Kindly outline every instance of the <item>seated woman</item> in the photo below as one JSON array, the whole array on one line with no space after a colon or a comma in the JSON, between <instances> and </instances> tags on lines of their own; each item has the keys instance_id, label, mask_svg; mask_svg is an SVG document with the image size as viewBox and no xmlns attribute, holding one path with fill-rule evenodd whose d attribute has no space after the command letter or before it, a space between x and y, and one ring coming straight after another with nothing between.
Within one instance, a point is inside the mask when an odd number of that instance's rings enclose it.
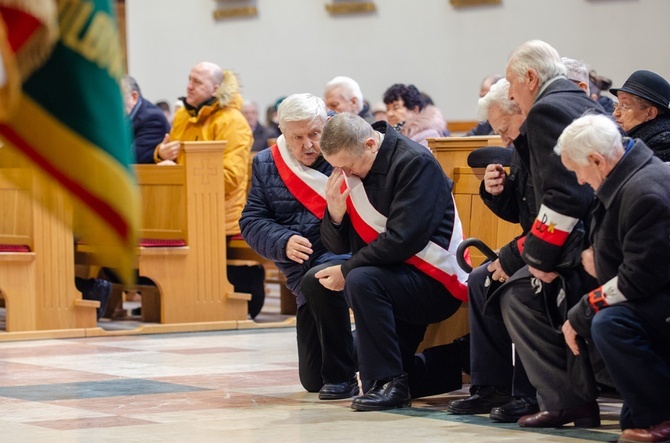
<instances>
[{"instance_id":1,"label":"seated woman","mask_svg":"<svg viewBox=\"0 0 670 443\"><path fill-rule=\"evenodd\" d=\"M619 99L619 103L615 105L613 115L629 137L641 139L662 160L666 162L670 161L670 110L668 106L670 101L670 84L663 78L657 74L646 70L639 70L632 73L621 88L613 88L609 91Z\"/></svg>"},{"instance_id":2,"label":"seated woman","mask_svg":"<svg viewBox=\"0 0 670 443\"><path fill-rule=\"evenodd\" d=\"M386 116L389 123L402 134L415 141L427 147L427 138L434 137L443 137L446 126L446 122L439 109L435 106L427 103L414 85L394 84L384 92L383 100L387 107Z\"/></svg>"}]
</instances>

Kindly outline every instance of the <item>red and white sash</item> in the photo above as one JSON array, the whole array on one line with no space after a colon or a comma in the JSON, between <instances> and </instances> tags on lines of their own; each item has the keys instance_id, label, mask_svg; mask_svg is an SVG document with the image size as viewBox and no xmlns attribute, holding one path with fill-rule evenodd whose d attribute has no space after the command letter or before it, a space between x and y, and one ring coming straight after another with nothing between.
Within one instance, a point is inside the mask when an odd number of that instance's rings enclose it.
<instances>
[{"instance_id":1,"label":"red and white sash","mask_svg":"<svg viewBox=\"0 0 670 443\"><path fill-rule=\"evenodd\" d=\"M457 265L456 254L457 248L463 239L463 231L459 216L454 205L455 216L452 234L448 250L430 240L423 250L410 258L406 262L443 284L448 291L456 298L462 301L467 301L468 295L466 283L468 275ZM353 226L357 233L366 243L370 243L386 230L387 218L373 207L368 198L361 180L356 176L345 177L346 187L350 189L350 193L347 199L347 211Z\"/></svg>"},{"instance_id":2,"label":"red and white sash","mask_svg":"<svg viewBox=\"0 0 670 443\"><path fill-rule=\"evenodd\" d=\"M279 135L276 144L271 147L271 152L280 177L291 194L302 204L319 219L323 219L327 204L325 197L325 190L328 177L322 173L314 169L302 165L289 150L283 135Z\"/></svg>"}]
</instances>

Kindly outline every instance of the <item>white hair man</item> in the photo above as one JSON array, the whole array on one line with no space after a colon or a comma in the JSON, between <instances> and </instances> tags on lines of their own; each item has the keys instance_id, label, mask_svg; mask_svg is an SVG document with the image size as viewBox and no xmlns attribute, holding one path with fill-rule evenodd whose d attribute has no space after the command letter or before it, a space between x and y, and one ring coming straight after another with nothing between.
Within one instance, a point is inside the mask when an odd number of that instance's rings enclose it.
<instances>
[{"instance_id":1,"label":"white hair man","mask_svg":"<svg viewBox=\"0 0 670 443\"><path fill-rule=\"evenodd\" d=\"M596 196L591 233L592 247L582 252L582 261L587 271L598 279L599 286L582 297L579 303L570 310L562 329L568 346L575 355L580 355L581 351L576 334L595 344L624 402L620 417L622 432L619 442L658 442L670 440L670 405L667 400L670 383L670 323L666 319L670 313L670 277L667 271L670 255L668 232L670 224L670 169L639 139L622 138L617 126L610 118L600 115L587 115L576 120L564 130L555 149L566 168L574 172L578 180L593 188Z\"/></svg>"},{"instance_id":2,"label":"white hair man","mask_svg":"<svg viewBox=\"0 0 670 443\"><path fill-rule=\"evenodd\" d=\"M561 59L566 68L566 75L568 79L574 82L577 86L585 91L590 96L590 86L589 67L583 62L567 57L562 57Z\"/></svg>"},{"instance_id":3,"label":"white hair man","mask_svg":"<svg viewBox=\"0 0 670 443\"><path fill-rule=\"evenodd\" d=\"M537 215L530 232L518 243L525 266L510 276L503 275L502 279L514 283L499 291L501 312L507 329L522 360L531 383L536 387L540 412L521 417L517 423L526 427L555 427L570 423L583 427L599 426L600 422L599 408L596 399L598 392L588 359L575 357L567 351L565 342L556 330L556 324L562 324L566 309L577 303L575 295L583 293L596 283L577 262L581 248L580 237L593 197L592 189L578 183L573 173L565 168L552 150L564 128L587 111L603 113L602 108L566 77L566 68L556 50L544 41L534 40L523 44L512 52L506 70L506 77L510 84L509 97L517 103L526 119L529 170L534 187Z\"/></svg>"},{"instance_id":4,"label":"white hair man","mask_svg":"<svg viewBox=\"0 0 670 443\"><path fill-rule=\"evenodd\" d=\"M370 123L375 122L369 108L365 102L361 89L358 83L350 77L342 76L337 76L325 84L324 97L327 108L337 113L349 112L360 115Z\"/></svg>"},{"instance_id":5,"label":"white hair man","mask_svg":"<svg viewBox=\"0 0 670 443\"><path fill-rule=\"evenodd\" d=\"M253 158L252 173L252 187L240 221L243 237L258 254L274 262L287 279L287 286L297 297L296 325L300 382L308 392L318 392L321 400L343 399L357 395L359 391L354 360L349 309L341 291L331 291L323 287L313 275L320 269L341 263L348 258L348 254L338 255L328 252L321 241L319 231L326 204L324 196L326 181L333 168L321 156L320 139L328 115L323 100L310 94L295 94L284 99L278 108L279 125L283 133L274 146L259 153Z\"/></svg>"},{"instance_id":6,"label":"white hair man","mask_svg":"<svg viewBox=\"0 0 670 443\"><path fill-rule=\"evenodd\" d=\"M525 134L520 133L524 118L518 105L508 98L509 84L506 79L499 79L478 102L478 116L481 121L487 120L501 137L505 145L513 145L509 178L498 158L504 148L494 147L478 149L469 156L468 163L475 160L487 166L480 190L482 201L497 215L503 219L520 223L523 233L500 249L497 260L481 265L470 273L468 280L470 336L470 368L471 380L470 397L449 402L447 412L462 415L490 413L491 420L502 422L515 422L521 417L538 411L535 389L529 381L519 357L512 361L512 344L502 319L499 315L485 314L485 306L488 295L507 283L497 281L511 275L524 266L517 243L531 228L536 215L534 192L526 165L528 154Z\"/></svg>"}]
</instances>

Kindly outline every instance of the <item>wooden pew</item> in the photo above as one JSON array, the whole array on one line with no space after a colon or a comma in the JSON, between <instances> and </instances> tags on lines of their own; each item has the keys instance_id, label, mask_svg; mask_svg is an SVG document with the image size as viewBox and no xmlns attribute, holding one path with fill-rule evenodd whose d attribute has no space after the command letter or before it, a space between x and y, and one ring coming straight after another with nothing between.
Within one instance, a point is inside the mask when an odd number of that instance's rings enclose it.
<instances>
[{"instance_id":1,"label":"wooden pew","mask_svg":"<svg viewBox=\"0 0 670 443\"><path fill-rule=\"evenodd\" d=\"M142 202L141 240L137 252L137 265L140 276L151 278L158 290L158 298L149 291L142 289L142 308L144 320L168 324L247 320L247 305L250 295L235 293L226 276L225 197L224 192L223 150L226 142L214 141L210 142L183 142L182 147L185 153L183 164L174 166L140 165L135 166ZM77 263L91 263L85 247L78 247Z\"/></svg>"},{"instance_id":2,"label":"wooden pew","mask_svg":"<svg viewBox=\"0 0 670 443\"><path fill-rule=\"evenodd\" d=\"M459 136L463 135L478 125L479 122L475 120L459 120L457 121L447 121L446 126L447 130L451 133L452 136Z\"/></svg>"},{"instance_id":3,"label":"wooden pew","mask_svg":"<svg viewBox=\"0 0 670 443\"><path fill-rule=\"evenodd\" d=\"M138 247L139 273L155 282L161 292L160 323L185 323L247 319L247 305L250 295L235 293L226 276L226 252L224 174L222 158L225 142L185 142L181 145L185 153L183 165L173 166L136 165L136 169L143 203L141 238L156 240L184 240L186 246L162 247Z\"/></svg>"},{"instance_id":4,"label":"wooden pew","mask_svg":"<svg viewBox=\"0 0 670 443\"><path fill-rule=\"evenodd\" d=\"M487 146L503 146L502 141L499 136L476 136L474 137L456 137L434 138L428 139L428 144L447 176L454 181L453 193L455 202L463 227L465 237L476 237L481 239L492 248L497 249L504 245L521 232L519 225L512 224L500 219L484 205L479 195L479 185L481 180L467 164L467 156L475 149ZM451 343L454 339L462 336L469 332L467 305L463 304L456 314L443 322L430 325L424 339L419 350L442 344ZM472 247L470 250L473 268L484 261L484 256Z\"/></svg>"},{"instance_id":5,"label":"wooden pew","mask_svg":"<svg viewBox=\"0 0 670 443\"><path fill-rule=\"evenodd\" d=\"M296 298L290 290L286 286L286 278L277 268L274 263L257 254L246 242L241 235L230 237L228 244L228 257L229 261L233 260L235 263L242 264L246 261L254 264L259 263L265 267L266 273L266 282L271 283L277 283L280 288L280 314L287 315L295 315L297 312L297 307Z\"/></svg>"},{"instance_id":6,"label":"wooden pew","mask_svg":"<svg viewBox=\"0 0 670 443\"><path fill-rule=\"evenodd\" d=\"M256 253L246 242L241 235L237 235L228 239L227 248L227 257L230 264L237 265L251 265L260 264L264 266L266 275L265 282L278 284L280 289L280 314L287 315L295 315L297 312L296 298L286 286L286 278L278 269L272 261L267 260ZM252 169L253 159L258 152L250 152L249 157L249 176L247 186L247 192L251 191L252 179ZM277 138L268 138L267 143L268 147L273 146L276 142Z\"/></svg>"},{"instance_id":7,"label":"wooden pew","mask_svg":"<svg viewBox=\"0 0 670 443\"><path fill-rule=\"evenodd\" d=\"M47 211L40 201L32 198L28 193L35 185L32 171L21 168L1 168L0 174L0 244L5 245L0 253L0 287L6 308L6 332L17 332L92 328L96 327L96 308L100 307L98 301L84 300L74 286L74 238L68 222L72 216L72 207L62 199L56 204L53 212Z\"/></svg>"}]
</instances>

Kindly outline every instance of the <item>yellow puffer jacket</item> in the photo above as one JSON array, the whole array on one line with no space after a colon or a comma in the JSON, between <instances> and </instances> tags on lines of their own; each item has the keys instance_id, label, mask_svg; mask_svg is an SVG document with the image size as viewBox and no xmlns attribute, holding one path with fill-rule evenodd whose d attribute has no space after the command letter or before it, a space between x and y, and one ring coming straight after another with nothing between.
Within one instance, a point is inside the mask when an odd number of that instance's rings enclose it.
<instances>
[{"instance_id":1,"label":"yellow puffer jacket","mask_svg":"<svg viewBox=\"0 0 670 443\"><path fill-rule=\"evenodd\" d=\"M223 156L225 187L226 221L225 231L226 235L240 234L239 221L242 210L246 202L249 161L249 155L253 142L252 132L245 118L241 112L242 98L237 91L237 80L231 72L225 71L224 80L216 95L219 100L210 105L206 105L199 109L197 115L192 115L184 108L179 109L175 115L170 135L170 141L202 141L223 140L227 142ZM181 152L176 160L178 164L184 160ZM155 150L154 159L160 161Z\"/></svg>"}]
</instances>

